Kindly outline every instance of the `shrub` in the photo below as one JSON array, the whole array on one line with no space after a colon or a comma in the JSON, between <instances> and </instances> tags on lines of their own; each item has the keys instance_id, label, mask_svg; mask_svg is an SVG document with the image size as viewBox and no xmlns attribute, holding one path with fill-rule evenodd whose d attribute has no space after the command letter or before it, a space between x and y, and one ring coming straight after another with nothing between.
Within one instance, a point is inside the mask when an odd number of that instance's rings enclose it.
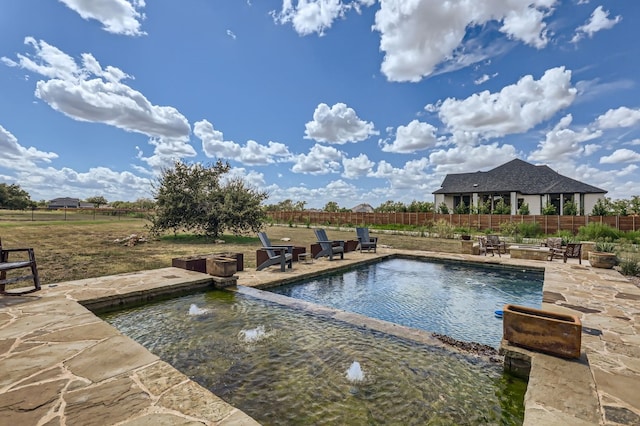
<instances>
[{"instance_id":1,"label":"shrub","mask_svg":"<svg viewBox=\"0 0 640 426\"><path fill-rule=\"evenodd\" d=\"M554 205L547 202L543 208L542 210L542 214L545 215L557 215L557 211L555 206Z\"/></svg>"},{"instance_id":2,"label":"shrub","mask_svg":"<svg viewBox=\"0 0 640 426\"><path fill-rule=\"evenodd\" d=\"M515 236L518 232L518 224L513 222L504 222L500 224L500 230L501 234L511 236Z\"/></svg>"},{"instance_id":3,"label":"shrub","mask_svg":"<svg viewBox=\"0 0 640 426\"><path fill-rule=\"evenodd\" d=\"M640 257L637 253L633 256L625 256L621 258L619 263L620 271L623 275L630 276L640 276Z\"/></svg>"},{"instance_id":4,"label":"shrub","mask_svg":"<svg viewBox=\"0 0 640 426\"><path fill-rule=\"evenodd\" d=\"M577 207L577 206L574 202L569 200L570 201L566 201L563 205L563 215L570 216L576 216L578 212Z\"/></svg>"},{"instance_id":5,"label":"shrub","mask_svg":"<svg viewBox=\"0 0 640 426\"><path fill-rule=\"evenodd\" d=\"M610 241L604 240L600 240L595 243L595 248L594 246L595 251L599 252L614 253L616 247L614 243Z\"/></svg>"},{"instance_id":6,"label":"shrub","mask_svg":"<svg viewBox=\"0 0 640 426\"><path fill-rule=\"evenodd\" d=\"M434 232L436 232L440 238L449 238L449 239L454 237L454 229L447 221L443 220L438 220L435 225L434 228Z\"/></svg>"},{"instance_id":7,"label":"shrub","mask_svg":"<svg viewBox=\"0 0 640 426\"><path fill-rule=\"evenodd\" d=\"M519 209L518 212L518 214L523 215L529 215L530 213L529 207L528 203L523 203Z\"/></svg>"},{"instance_id":8,"label":"shrub","mask_svg":"<svg viewBox=\"0 0 640 426\"><path fill-rule=\"evenodd\" d=\"M578 239L585 241L592 241L607 240L614 241L620 238L620 232L616 229L606 224L601 223L597 222L591 222L584 226L581 226L578 231Z\"/></svg>"},{"instance_id":9,"label":"shrub","mask_svg":"<svg viewBox=\"0 0 640 426\"><path fill-rule=\"evenodd\" d=\"M563 230L558 232L557 236L562 238L563 244L564 245L568 243L572 243L577 242L576 238L571 232L566 230Z\"/></svg>"},{"instance_id":10,"label":"shrub","mask_svg":"<svg viewBox=\"0 0 640 426\"><path fill-rule=\"evenodd\" d=\"M541 236L543 232L541 227L537 222L531 223L524 222L519 224L518 225L518 231L523 237L528 238L535 238Z\"/></svg>"},{"instance_id":11,"label":"shrub","mask_svg":"<svg viewBox=\"0 0 640 426\"><path fill-rule=\"evenodd\" d=\"M443 202L441 202L438 207L438 210L440 214L449 214L449 209L447 205Z\"/></svg>"}]
</instances>

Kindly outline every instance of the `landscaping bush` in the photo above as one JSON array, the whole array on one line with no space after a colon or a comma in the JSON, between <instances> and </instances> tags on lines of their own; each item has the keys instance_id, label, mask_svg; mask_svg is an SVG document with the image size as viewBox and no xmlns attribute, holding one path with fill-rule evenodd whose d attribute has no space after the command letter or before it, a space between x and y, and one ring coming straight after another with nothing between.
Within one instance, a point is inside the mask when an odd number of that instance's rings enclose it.
<instances>
[{"instance_id":1,"label":"landscaping bush","mask_svg":"<svg viewBox=\"0 0 640 426\"><path fill-rule=\"evenodd\" d=\"M518 225L518 232L522 237L527 238L535 238L540 236L543 234L541 226L537 223L528 223L524 222L519 224Z\"/></svg>"},{"instance_id":2,"label":"landscaping bush","mask_svg":"<svg viewBox=\"0 0 640 426\"><path fill-rule=\"evenodd\" d=\"M606 224L601 223L597 222L591 222L586 225L579 228L577 236L579 240L584 241L592 241L607 240L614 241L620 238L621 234L618 230Z\"/></svg>"},{"instance_id":3,"label":"landscaping bush","mask_svg":"<svg viewBox=\"0 0 640 426\"><path fill-rule=\"evenodd\" d=\"M454 237L454 230L453 226L444 220L438 220L435 224L433 231L438 234L439 238L448 238L450 239Z\"/></svg>"}]
</instances>

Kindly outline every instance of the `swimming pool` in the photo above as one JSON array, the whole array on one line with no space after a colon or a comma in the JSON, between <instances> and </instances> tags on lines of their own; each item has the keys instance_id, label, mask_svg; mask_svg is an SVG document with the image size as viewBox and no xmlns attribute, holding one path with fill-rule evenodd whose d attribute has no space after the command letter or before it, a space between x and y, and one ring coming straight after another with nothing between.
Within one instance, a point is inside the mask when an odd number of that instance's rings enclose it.
<instances>
[{"instance_id":1,"label":"swimming pool","mask_svg":"<svg viewBox=\"0 0 640 426\"><path fill-rule=\"evenodd\" d=\"M265 425L292 424L308 425L435 424L522 424L524 415L523 400L527 383L504 374L501 365L393 336L245 295L220 290L191 295L102 315L104 319L203 386Z\"/></svg>"},{"instance_id":2,"label":"swimming pool","mask_svg":"<svg viewBox=\"0 0 640 426\"><path fill-rule=\"evenodd\" d=\"M543 271L495 267L484 267L462 262L433 261L396 258L376 263L357 267L349 271L268 289L279 294L400 324L446 335L458 340L480 343L498 348L502 337L502 321L493 314L507 303L540 308L542 301Z\"/></svg>"}]
</instances>

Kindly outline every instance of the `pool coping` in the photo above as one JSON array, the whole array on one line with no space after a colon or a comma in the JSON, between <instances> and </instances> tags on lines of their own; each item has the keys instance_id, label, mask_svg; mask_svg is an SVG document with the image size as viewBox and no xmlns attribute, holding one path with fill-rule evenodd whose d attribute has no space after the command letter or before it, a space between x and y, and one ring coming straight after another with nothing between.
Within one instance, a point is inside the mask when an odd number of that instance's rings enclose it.
<instances>
[{"instance_id":1,"label":"pool coping","mask_svg":"<svg viewBox=\"0 0 640 426\"><path fill-rule=\"evenodd\" d=\"M12 424L28 424L58 420L61 424L79 422L90 417L137 423L179 420L219 425L258 424L243 412L229 405L150 353L141 346L98 318L84 306L120 306L135 300L144 301L208 288L212 281L207 275L175 268L153 270L55 284L29 296L0 298L0 356L5 370L0 377L0 418ZM525 401L525 425L556 424L635 424L640 418L640 340L638 330L640 290L616 271L598 269L576 263L548 262L470 255L384 249L375 254L353 252L343 260L318 260L311 264L296 264L293 270L282 273L273 268L263 271L245 271L237 273L239 285L250 287L301 279L303 275L324 274L393 256L440 259L483 264L487 266L505 266L544 269L543 309L579 316L585 328L582 345L583 357L576 362L532 352L531 373Z\"/></svg>"}]
</instances>

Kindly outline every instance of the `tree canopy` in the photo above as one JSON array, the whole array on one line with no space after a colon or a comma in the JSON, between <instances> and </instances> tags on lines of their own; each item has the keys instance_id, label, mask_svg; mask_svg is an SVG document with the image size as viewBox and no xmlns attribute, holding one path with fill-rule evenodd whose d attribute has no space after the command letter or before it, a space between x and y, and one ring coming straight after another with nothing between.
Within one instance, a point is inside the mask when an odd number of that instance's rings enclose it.
<instances>
[{"instance_id":1,"label":"tree canopy","mask_svg":"<svg viewBox=\"0 0 640 426\"><path fill-rule=\"evenodd\" d=\"M5 183L0 183L0 208L15 210L24 210L36 204L30 199L30 195L17 184L13 184L9 185Z\"/></svg>"},{"instance_id":2,"label":"tree canopy","mask_svg":"<svg viewBox=\"0 0 640 426\"><path fill-rule=\"evenodd\" d=\"M267 193L247 186L241 178L230 179L223 183L220 178L231 170L229 164L218 160L214 165L206 166L199 163L189 164L177 160L171 168L164 169L153 188L156 210L151 217L153 234L169 230L175 232L185 230L215 238L221 236L226 229L237 235L251 231L256 233L263 225L264 213L260 203L267 198Z\"/></svg>"},{"instance_id":3,"label":"tree canopy","mask_svg":"<svg viewBox=\"0 0 640 426\"><path fill-rule=\"evenodd\" d=\"M95 207L99 208L101 206L99 205L104 205L108 204L108 202L104 196L100 196L96 195L97 196L90 197L86 199L86 202L91 203L95 205Z\"/></svg>"}]
</instances>

